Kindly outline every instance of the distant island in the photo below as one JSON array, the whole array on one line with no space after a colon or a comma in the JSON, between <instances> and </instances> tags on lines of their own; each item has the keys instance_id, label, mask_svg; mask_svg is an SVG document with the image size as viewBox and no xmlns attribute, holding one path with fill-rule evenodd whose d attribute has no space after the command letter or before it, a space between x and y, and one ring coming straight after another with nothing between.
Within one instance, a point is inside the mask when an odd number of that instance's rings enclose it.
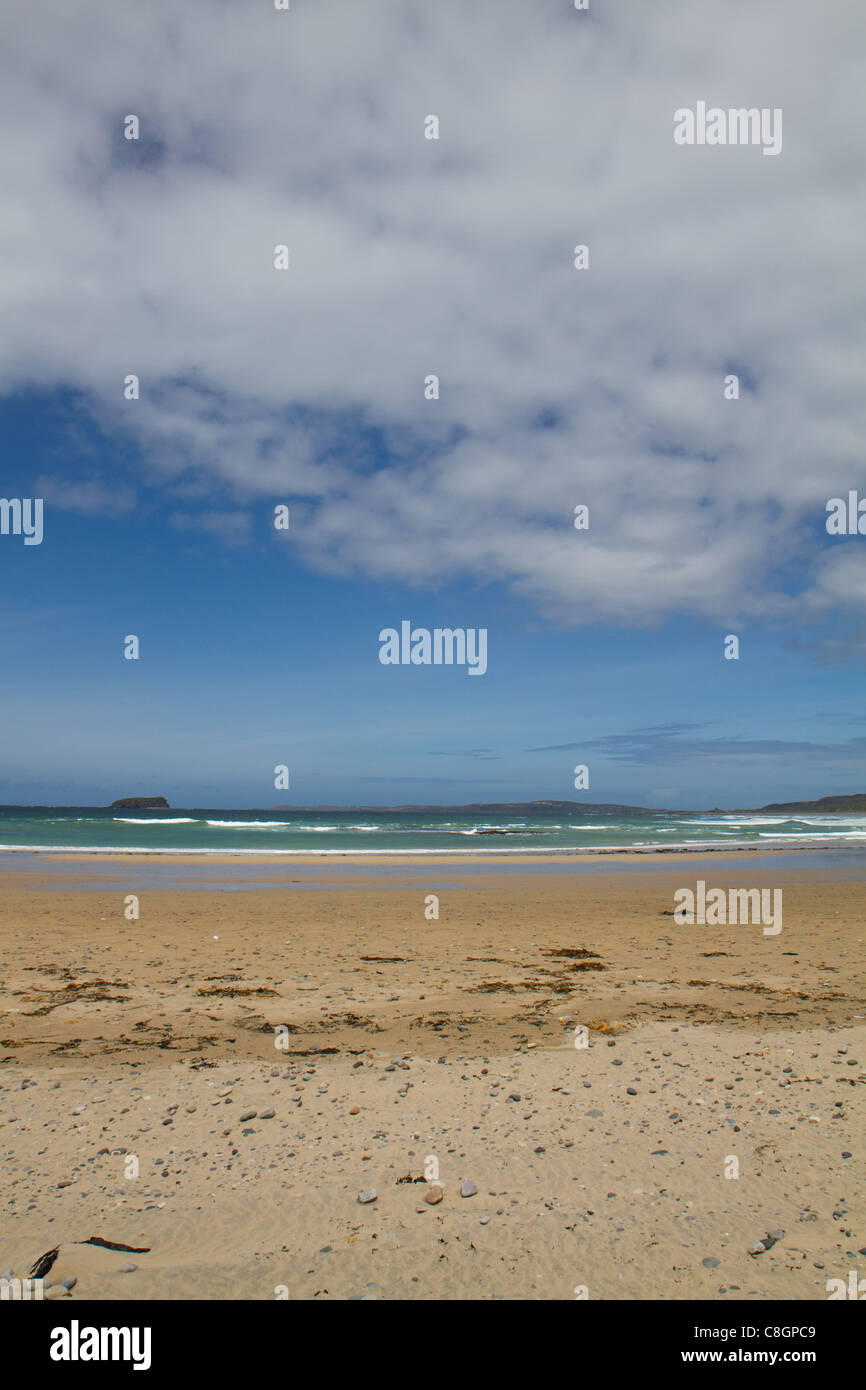
<instances>
[{"instance_id":1,"label":"distant island","mask_svg":"<svg viewBox=\"0 0 866 1390\"><path fill-rule=\"evenodd\" d=\"M165 797L129 797L117 800L111 803L110 809L171 809Z\"/></svg>"}]
</instances>

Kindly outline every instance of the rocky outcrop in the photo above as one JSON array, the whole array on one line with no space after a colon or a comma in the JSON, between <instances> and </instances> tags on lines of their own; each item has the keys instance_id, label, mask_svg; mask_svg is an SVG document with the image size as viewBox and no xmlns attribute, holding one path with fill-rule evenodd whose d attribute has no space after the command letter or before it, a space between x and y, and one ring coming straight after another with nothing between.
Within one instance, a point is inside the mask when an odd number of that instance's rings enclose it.
<instances>
[{"instance_id":1,"label":"rocky outcrop","mask_svg":"<svg viewBox=\"0 0 866 1390\"><path fill-rule=\"evenodd\" d=\"M169 804L164 797L130 797L117 800L111 803L111 809L170 809Z\"/></svg>"}]
</instances>

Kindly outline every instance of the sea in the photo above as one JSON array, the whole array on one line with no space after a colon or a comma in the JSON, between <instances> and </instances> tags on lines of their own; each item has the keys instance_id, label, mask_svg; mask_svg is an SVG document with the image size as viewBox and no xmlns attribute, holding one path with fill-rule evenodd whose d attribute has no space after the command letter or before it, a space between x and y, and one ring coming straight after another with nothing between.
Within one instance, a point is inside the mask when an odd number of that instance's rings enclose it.
<instances>
[{"instance_id":1,"label":"sea","mask_svg":"<svg viewBox=\"0 0 866 1390\"><path fill-rule=\"evenodd\" d=\"M677 849L857 847L866 845L866 815L861 814L679 813L666 812L624 816L556 812L518 815L494 812L362 810L237 810L215 809L123 810L76 807L6 807L0 808L0 851L108 853L246 855L477 854L576 852L656 852Z\"/></svg>"}]
</instances>

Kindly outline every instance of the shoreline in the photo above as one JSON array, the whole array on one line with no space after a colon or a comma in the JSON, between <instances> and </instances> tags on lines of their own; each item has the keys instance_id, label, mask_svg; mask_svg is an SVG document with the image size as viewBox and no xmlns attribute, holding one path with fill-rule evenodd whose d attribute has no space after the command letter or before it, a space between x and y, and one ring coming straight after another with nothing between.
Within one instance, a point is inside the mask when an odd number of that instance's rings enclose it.
<instances>
[{"instance_id":1,"label":"shoreline","mask_svg":"<svg viewBox=\"0 0 866 1390\"><path fill-rule=\"evenodd\" d=\"M362 860L367 864L409 859L420 861L430 859L437 863L480 862L487 858L559 862L572 858L583 861L609 858L645 860L655 856L674 858L700 857L709 854L767 854L858 853L866 849L866 842L853 844L829 840L804 844L796 839L779 844L747 842L680 844L660 846L562 847L501 847L430 849L267 849L263 848L245 849L158 847L137 848L133 847L0 845L0 870L5 855L32 854L79 862L134 858L168 858L177 863L194 863L204 860L219 863L235 861L270 864L284 859L296 864L313 863L326 859Z\"/></svg>"}]
</instances>

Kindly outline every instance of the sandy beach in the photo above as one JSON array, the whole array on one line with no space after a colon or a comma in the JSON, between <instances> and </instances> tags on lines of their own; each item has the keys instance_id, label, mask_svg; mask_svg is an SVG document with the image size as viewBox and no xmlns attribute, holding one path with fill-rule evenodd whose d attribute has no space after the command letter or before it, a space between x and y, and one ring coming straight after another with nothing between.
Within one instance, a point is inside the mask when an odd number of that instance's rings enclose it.
<instances>
[{"instance_id":1,"label":"sandy beach","mask_svg":"<svg viewBox=\"0 0 866 1390\"><path fill-rule=\"evenodd\" d=\"M75 1276L71 1299L255 1299L827 1299L826 1280L866 1274L863 1151L866 1070L865 881L801 869L795 854L758 873L746 861L724 870L686 859L649 870L499 874L493 864L431 866L426 882L376 876L365 862L317 867L315 888L284 866L285 883L185 889L98 884L101 867L81 858L55 862L51 876L7 870L0 875L0 1138L5 1160L0 1268L23 1276L41 1253L60 1248L45 1284ZM772 937L755 925L675 925L672 895L700 873L710 885L783 889L784 929ZM134 1255L83 1243L91 1236L136 1249ZM138 920L125 917L130 892L138 896Z\"/></svg>"}]
</instances>

